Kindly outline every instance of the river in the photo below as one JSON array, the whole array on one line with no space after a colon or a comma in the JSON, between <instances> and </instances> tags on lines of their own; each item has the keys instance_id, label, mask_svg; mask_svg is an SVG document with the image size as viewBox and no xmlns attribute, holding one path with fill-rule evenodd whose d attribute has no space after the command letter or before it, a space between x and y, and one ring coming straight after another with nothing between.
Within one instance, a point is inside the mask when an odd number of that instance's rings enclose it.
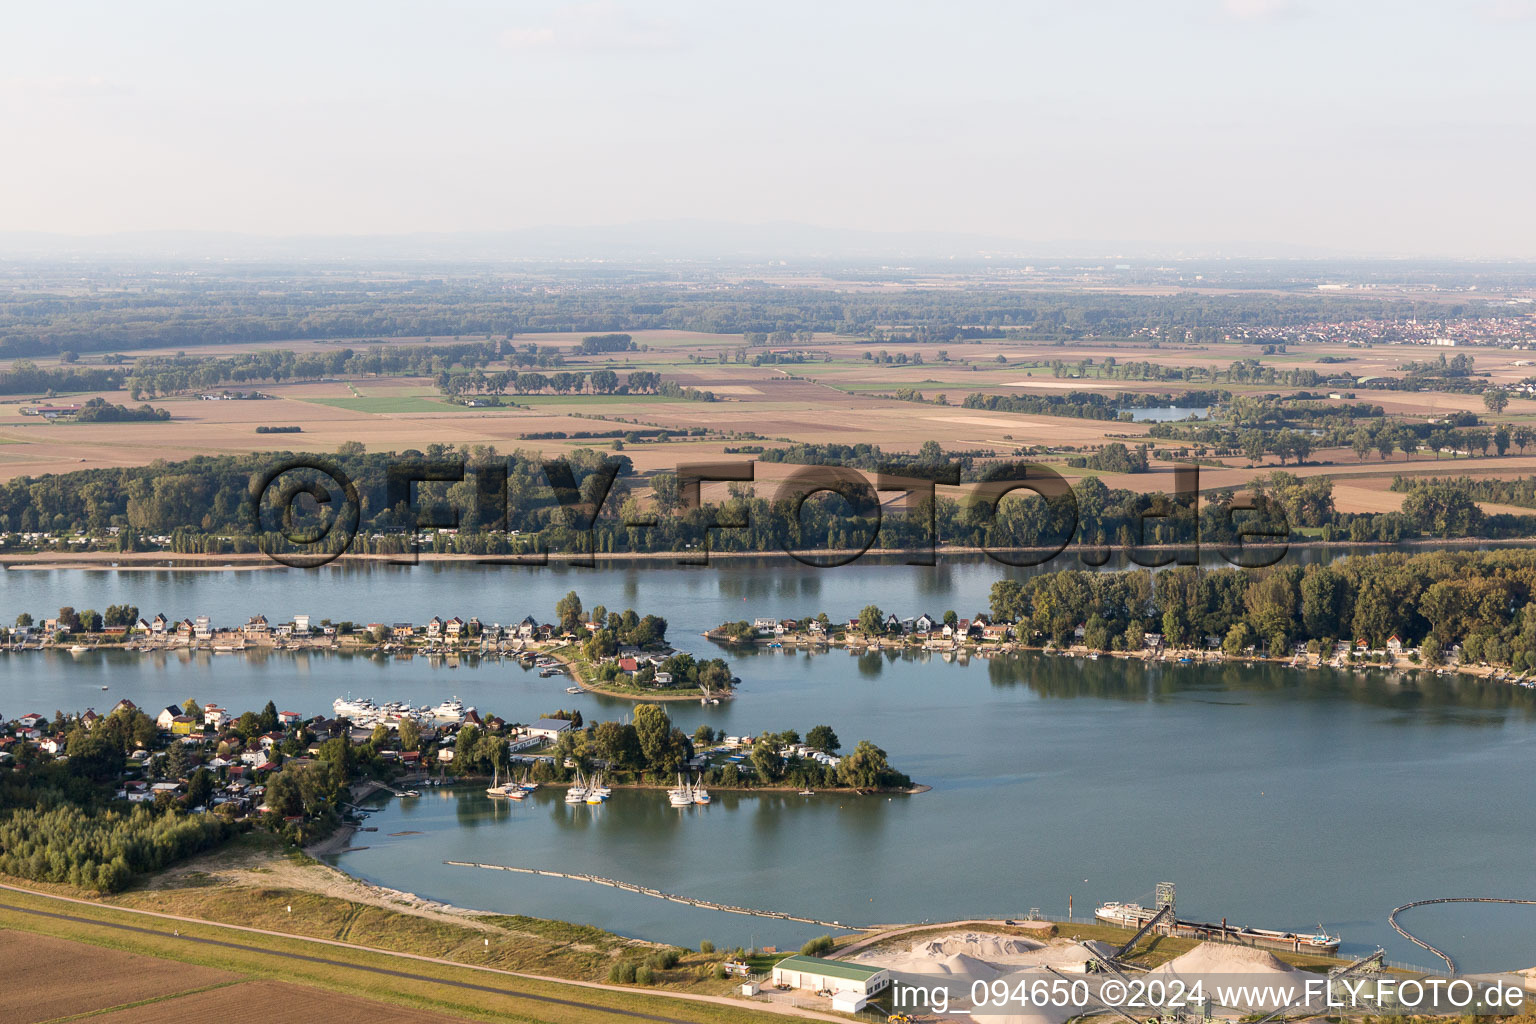
<instances>
[{"instance_id":1,"label":"river","mask_svg":"<svg viewBox=\"0 0 1536 1024\"><path fill-rule=\"evenodd\" d=\"M565 919L678 943L796 945L823 929L695 909L584 883L446 866L448 858L587 872L715 901L857 924L1042 913L1085 916L1103 899L1149 899L1156 881L1178 883L1180 916L1342 933L1347 953L1385 945L1393 958L1433 966L1430 956L1389 931L1386 913L1408 900L1447 895L1527 896L1533 797L1528 778L1536 749L1536 694L1506 686L1444 677L1255 666L1180 666L1022 654L962 663L893 653L810 655L770 649L729 655L743 680L738 699L714 707L678 702L667 709L688 732L704 721L730 734L831 724L847 747L867 737L931 792L905 798L718 794L710 807L673 811L660 793L618 791L604 807L566 806L551 789L520 805L488 801L477 787L381 801L339 866L367 880L462 905ZM378 621L475 614L486 622L550 615L557 597L575 588L587 603L664 614L679 647L715 654L699 632L725 619L816 612L847 617L869 602L903 614L983 611L989 585L1010 570L976 559L933 567L863 564L828 571L746 560L704 568L474 568L457 565L224 572L9 571L3 575L4 615L126 602L177 617L204 613L225 624L256 614ZM281 709L320 714L342 693L431 704L451 695L515 721L574 706L590 720L624 716L630 703L562 692L566 682L504 663L276 652L242 654L29 653L0 658L0 713L105 708L124 696L149 709L193 697L239 710L275 699ZM1410 911L1404 922L1476 972L1536 964L1536 910L1466 907Z\"/></svg>"}]
</instances>

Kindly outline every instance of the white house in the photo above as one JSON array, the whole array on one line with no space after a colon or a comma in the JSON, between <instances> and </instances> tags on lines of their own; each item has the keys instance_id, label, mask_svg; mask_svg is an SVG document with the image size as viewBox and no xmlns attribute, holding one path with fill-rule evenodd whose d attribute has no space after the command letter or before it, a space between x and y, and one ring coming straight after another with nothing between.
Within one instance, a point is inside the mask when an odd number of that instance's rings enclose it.
<instances>
[{"instance_id":1,"label":"white house","mask_svg":"<svg viewBox=\"0 0 1536 1024\"><path fill-rule=\"evenodd\" d=\"M537 736L547 740L557 740L560 734L569 730L572 725L571 721L564 719L543 718L528 726L529 735Z\"/></svg>"}]
</instances>

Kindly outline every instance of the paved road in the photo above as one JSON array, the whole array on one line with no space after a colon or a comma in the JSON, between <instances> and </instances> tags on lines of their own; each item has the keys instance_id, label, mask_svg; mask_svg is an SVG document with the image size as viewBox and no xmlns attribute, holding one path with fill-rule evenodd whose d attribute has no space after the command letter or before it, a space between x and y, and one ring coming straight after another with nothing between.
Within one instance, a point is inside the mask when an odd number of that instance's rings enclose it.
<instances>
[{"instance_id":1,"label":"paved road","mask_svg":"<svg viewBox=\"0 0 1536 1024\"><path fill-rule=\"evenodd\" d=\"M723 1005L768 1014L787 1015L847 1024L847 1018L796 1007L774 1006L720 996L647 990L532 974L470 964L418 954L380 949L336 940L313 937L118 906L46 893L0 882L0 889L42 899L181 923L335 947L371 954L550 984L615 992L636 996ZM178 939L244 952L271 956L478 991L667 1024L696 1024L693 1021L464 981L451 980L440 977L214 939L185 935ZM24 907L0 900L0 909L72 922L167 938L163 930Z\"/></svg>"}]
</instances>

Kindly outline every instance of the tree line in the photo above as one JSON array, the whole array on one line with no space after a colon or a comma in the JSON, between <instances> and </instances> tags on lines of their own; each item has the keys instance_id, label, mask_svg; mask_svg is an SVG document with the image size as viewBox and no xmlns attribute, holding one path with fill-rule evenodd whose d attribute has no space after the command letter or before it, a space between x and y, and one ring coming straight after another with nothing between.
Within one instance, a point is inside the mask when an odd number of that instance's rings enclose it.
<instances>
[{"instance_id":1,"label":"tree line","mask_svg":"<svg viewBox=\"0 0 1536 1024\"><path fill-rule=\"evenodd\" d=\"M1079 625L1084 628L1082 643L1099 650L1141 650L1144 632L1160 633L1168 644L1184 647L1200 646L1208 636L1217 637L1226 653L1240 655L1250 647L1272 656L1289 656L1297 643L1325 651L1334 642L1363 640L1376 649L1395 636L1407 647L1422 645L1423 662L1437 665L1451 646L1461 644L1463 660L1484 660L1519 670L1536 669L1536 605L1530 601L1536 584L1536 552L1523 551L1356 555L1328 564L1284 565L1264 570L1175 568L1105 573L1068 569L994 584L990 597L991 613L1000 621L1019 622L1030 634L1070 644Z\"/></svg>"}]
</instances>

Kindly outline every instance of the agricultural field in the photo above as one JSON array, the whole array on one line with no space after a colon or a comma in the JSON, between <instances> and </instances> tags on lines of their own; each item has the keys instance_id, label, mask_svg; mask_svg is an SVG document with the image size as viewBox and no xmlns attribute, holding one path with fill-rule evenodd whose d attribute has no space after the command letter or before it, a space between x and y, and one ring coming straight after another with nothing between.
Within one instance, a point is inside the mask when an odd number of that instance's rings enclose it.
<instances>
[{"instance_id":1,"label":"agricultural field","mask_svg":"<svg viewBox=\"0 0 1536 1024\"><path fill-rule=\"evenodd\" d=\"M1426 346L1310 344L1268 354L1252 344L1157 345L1149 340L1091 341L1079 345L1003 340L944 343L883 342L823 333L775 349L746 347L742 336L655 329L633 332L636 351L578 355L579 332L518 334L516 344L562 351L567 371L652 371L679 385L715 393L714 403L652 395L537 394L504 396L502 407L453 404L425 377L370 377L260 384L265 401L205 401L182 395L150 400L172 414L169 421L122 423L53 423L20 414L26 398L0 401L0 480L73 469L139 465L200 455L278 451L328 451L358 441L372 451L422 450L431 444L534 452L550 458L579 449L623 450L641 476L691 462L746 458L727 448L812 443L876 444L888 451L914 451L929 440L951 450L984 450L1005 458L1021 448L1064 454L1093 451L1109 442L1179 446L1148 438L1149 424L961 408L972 393L1056 396L1072 391L1171 394L1214 386L1249 395L1286 394L1287 387L1202 378L1191 383L1125 380L1103 375L1106 361L1222 371L1241 358L1280 371L1306 368L1366 375L1395 373L1407 362L1440 354ZM1336 477L1335 503L1340 512L1383 512L1399 508L1403 496L1388 490L1394 475L1518 473L1536 470L1536 462L1513 452L1499 459L1359 458L1347 449L1323 449L1292 472ZM1516 396L1498 416L1489 416L1479 395L1426 391L1359 390L1354 395L1409 423L1466 411L1489 423L1536 424L1536 401ZM1462 346L1489 383L1512 385L1533 372L1523 352L1502 348ZM1280 466L1273 456L1255 461L1228 456L1202 469L1203 488L1240 486ZM370 338L178 348L179 353L219 356L262 350L323 351L366 346ZM699 430L706 435L615 442L610 438L536 438L531 435L640 429ZM1172 465L1154 460L1150 474L1099 474L1109 486L1151 491L1169 486ZM750 359L774 351L810 352L806 362L752 366ZM785 470L761 463L759 491L775 486ZM1080 360L1091 360L1084 376L1057 376L1053 361L1075 370ZM397 344L449 345L462 339L404 337ZM929 401L918 403L893 398L898 389L914 389ZM257 426L299 427L290 434L257 434ZM1045 456L1068 479L1085 475ZM80 402L94 396L82 393L50 400ZM104 392L107 401L127 401L123 392Z\"/></svg>"},{"instance_id":2,"label":"agricultural field","mask_svg":"<svg viewBox=\"0 0 1536 1024\"><path fill-rule=\"evenodd\" d=\"M319 1019L399 1024L445 1020L547 1021L555 1018L570 1024L622 1024L647 1017L687 1024L749 1024L786 1019L737 1000L654 993L463 964L428 953L388 952L413 943L409 928L396 943L391 935L361 926L345 941L317 941L266 928L266 921L230 926L196 920L171 894L163 894L154 914L133 913L94 901L69 900L8 887L0 893L0 951L10 955L7 996L0 1008L0 1024L35 1024L86 1014L121 1021L201 1021L215 1018L298 1024ZM216 893L236 909L246 896L238 889Z\"/></svg>"},{"instance_id":3,"label":"agricultural field","mask_svg":"<svg viewBox=\"0 0 1536 1024\"><path fill-rule=\"evenodd\" d=\"M0 1024L21 1024L100 1011L106 1008L142 1004L152 1004L190 992L217 991L241 980L239 974L97 947L70 940L8 929L0 931L0 957L6 964L6 997L0 1001Z\"/></svg>"}]
</instances>

